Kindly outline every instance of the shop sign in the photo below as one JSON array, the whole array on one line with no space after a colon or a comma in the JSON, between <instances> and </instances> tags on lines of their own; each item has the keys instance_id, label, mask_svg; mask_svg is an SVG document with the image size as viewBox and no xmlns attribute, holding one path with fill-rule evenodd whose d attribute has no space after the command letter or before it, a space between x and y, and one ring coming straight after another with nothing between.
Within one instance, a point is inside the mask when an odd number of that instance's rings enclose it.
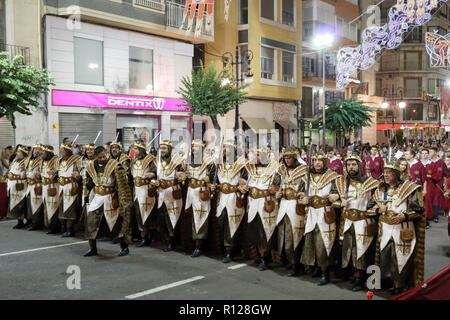
<instances>
[{"instance_id":1,"label":"shop sign","mask_svg":"<svg viewBox=\"0 0 450 320\"><path fill-rule=\"evenodd\" d=\"M186 101L179 99L156 97L134 96L100 93L70 91L58 90L52 90L52 105L57 106L90 107L109 108L161 111L180 111L189 112L190 110L187 105Z\"/></svg>"}]
</instances>

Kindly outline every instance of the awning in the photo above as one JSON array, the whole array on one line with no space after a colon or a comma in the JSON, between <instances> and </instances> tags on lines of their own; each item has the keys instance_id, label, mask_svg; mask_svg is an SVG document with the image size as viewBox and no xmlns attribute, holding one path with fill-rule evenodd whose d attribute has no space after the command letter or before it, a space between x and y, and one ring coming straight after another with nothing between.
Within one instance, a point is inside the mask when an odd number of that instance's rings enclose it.
<instances>
[{"instance_id":1,"label":"awning","mask_svg":"<svg viewBox=\"0 0 450 320\"><path fill-rule=\"evenodd\" d=\"M292 121L286 120L273 120L275 121L279 124L285 129L298 129L298 127L296 123Z\"/></svg>"},{"instance_id":2,"label":"awning","mask_svg":"<svg viewBox=\"0 0 450 320\"><path fill-rule=\"evenodd\" d=\"M263 129L270 131L270 130L274 129L274 125L270 123L264 118L255 118L245 117L241 117L247 124L250 128L256 132L257 131Z\"/></svg>"}]
</instances>

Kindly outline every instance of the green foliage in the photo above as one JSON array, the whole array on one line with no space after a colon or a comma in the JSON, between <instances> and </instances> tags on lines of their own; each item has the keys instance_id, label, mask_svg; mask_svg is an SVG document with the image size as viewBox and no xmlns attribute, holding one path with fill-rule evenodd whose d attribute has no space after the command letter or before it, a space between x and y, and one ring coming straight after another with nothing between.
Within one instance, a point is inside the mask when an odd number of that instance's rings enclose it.
<instances>
[{"instance_id":1,"label":"green foliage","mask_svg":"<svg viewBox=\"0 0 450 320\"><path fill-rule=\"evenodd\" d=\"M228 111L235 109L236 104L241 104L247 101L247 93L243 90L249 85L243 85L237 89L235 79L232 79L228 85L222 85L222 80L226 77L228 70L225 69L218 73L215 69L212 63L206 71L203 65L197 71L193 70L190 77L183 77L181 81L183 85L177 91L181 99L185 100L191 108L191 115L210 116L215 127L219 130L216 115L224 116Z\"/></svg>"},{"instance_id":2,"label":"green foliage","mask_svg":"<svg viewBox=\"0 0 450 320\"><path fill-rule=\"evenodd\" d=\"M44 69L37 69L32 66L20 64L23 57L19 55L10 60L7 52L0 52L0 117L6 117L15 129L15 112L27 115L32 115L31 107L42 108L39 102L43 95L49 93L49 86L54 84L48 75L48 71Z\"/></svg>"},{"instance_id":3,"label":"green foliage","mask_svg":"<svg viewBox=\"0 0 450 320\"><path fill-rule=\"evenodd\" d=\"M353 98L330 102L325 114L326 118L326 126L327 130L346 132L350 132L359 127L369 127L373 122L370 113L375 111L374 109L365 105L365 102L357 100L356 98ZM322 127L322 117L317 120L321 129ZM322 114L322 110L320 110L319 114Z\"/></svg>"}]
</instances>

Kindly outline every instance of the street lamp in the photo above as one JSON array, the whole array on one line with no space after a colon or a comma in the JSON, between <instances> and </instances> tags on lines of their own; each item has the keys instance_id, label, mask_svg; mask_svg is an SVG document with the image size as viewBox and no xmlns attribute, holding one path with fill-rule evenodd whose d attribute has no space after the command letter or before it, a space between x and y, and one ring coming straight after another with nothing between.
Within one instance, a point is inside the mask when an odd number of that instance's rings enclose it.
<instances>
[{"instance_id":1,"label":"street lamp","mask_svg":"<svg viewBox=\"0 0 450 320\"><path fill-rule=\"evenodd\" d=\"M313 42L315 48L319 49L322 53L322 63L323 61L322 70L322 87L321 92L323 95L323 104L322 108L323 112L322 117L323 115L323 151L326 152L326 137L325 102L325 49L331 46L334 40L333 34L328 33L323 34L319 34L314 37Z\"/></svg>"},{"instance_id":2,"label":"street lamp","mask_svg":"<svg viewBox=\"0 0 450 320\"><path fill-rule=\"evenodd\" d=\"M397 106L401 109L403 110L405 109L407 105L405 101L403 101L403 90L400 86L395 93L394 89L392 89L392 93L388 95L388 91L386 88L384 91L384 100L381 106L384 109L389 109L390 106L392 106L392 133L396 140L396 136L394 135L395 127L395 106Z\"/></svg>"},{"instance_id":3,"label":"street lamp","mask_svg":"<svg viewBox=\"0 0 450 320\"><path fill-rule=\"evenodd\" d=\"M243 57L240 57L239 47L237 44L236 49L235 56L233 59L233 55L231 52L227 52L222 55L223 68L225 68L229 65L236 68L236 87L239 87L239 83L251 84L253 81L253 75L251 71L250 64L253 59L253 52L250 50L246 50L242 53ZM235 131L239 131L239 106L240 105L236 104L235 109ZM231 83L231 79L226 78L222 80L222 85L227 85ZM242 72L242 67L246 61L248 68L247 72ZM239 145L239 135L236 135L236 145Z\"/></svg>"}]
</instances>

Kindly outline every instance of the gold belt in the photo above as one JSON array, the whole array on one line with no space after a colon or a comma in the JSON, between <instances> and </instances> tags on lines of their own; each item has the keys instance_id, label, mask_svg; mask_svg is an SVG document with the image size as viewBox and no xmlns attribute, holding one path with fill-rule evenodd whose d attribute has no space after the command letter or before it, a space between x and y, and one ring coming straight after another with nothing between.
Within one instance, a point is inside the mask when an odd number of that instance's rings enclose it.
<instances>
[{"instance_id":1,"label":"gold belt","mask_svg":"<svg viewBox=\"0 0 450 320\"><path fill-rule=\"evenodd\" d=\"M357 221L364 220L368 218L368 213L365 211L363 211L355 209L344 209L343 212L343 217L352 221Z\"/></svg>"},{"instance_id":2,"label":"gold belt","mask_svg":"<svg viewBox=\"0 0 450 320\"><path fill-rule=\"evenodd\" d=\"M66 185L75 181L74 180L72 177L59 177L58 179L58 183L62 186Z\"/></svg>"},{"instance_id":3,"label":"gold belt","mask_svg":"<svg viewBox=\"0 0 450 320\"><path fill-rule=\"evenodd\" d=\"M27 181L28 185L33 185L39 183L39 180L36 179L35 181L35 179L27 178Z\"/></svg>"},{"instance_id":4,"label":"gold belt","mask_svg":"<svg viewBox=\"0 0 450 320\"><path fill-rule=\"evenodd\" d=\"M96 186L94 188L94 193L102 196L115 193L114 192L114 187Z\"/></svg>"},{"instance_id":5,"label":"gold belt","mask_svg":"<svg viewBox=\"0 0 450 320\"><path fill-rule=\"evenodd\" d=\"M290 200L295 200L297 196L295 190L291 188L286 188L282 190L282 195L283 199Z\"/></svg>"},{"instance_id":6,"label":"gold belt","mask_svg":"<svg viewBox=\"0 0 450 320\"><path fill-rule=\"evenodd\" d=\"M42 177L42 185L48 185L52 183L55 183L49 178Z\"/></svg>"},{"instance_id":7,"label":"gold belt","mask_svg":"<svg viewBox=\"0 0 450 320\"><path fill-rule=\"evenodd\" d=\"M398 214L392 211L387 211L387 212L381 215L380 217L380 221L388 224L391 225L398 224L393 222L392 221L393 217L397 215Z\"/></svg>"},{"instance_id":8,"label":"gold belt","mask_svg":"<svg viewBox=\"0 0 450 320\"><path fill-rule=\"evenodd\" d=\"M11 173L8 173L8 180L14 181L15 180L25 180L21 178L20 175L16 175Z\"/></svg>"},{"instance_id":9,"label":"gold belt","mask_svg":"<svg viewBox=\"0 0 450 320\"><path fill-rule=\"evenodd\" d=\"M310 198L309 205L315 209L323 208L327 206L328 204L329 203L327 198L323 198L315 195Z\"/></svg>"},{"instance_id":10,"label":"gold belt","mask_svg":"<svg viewBox=\"0 0 450 320\"><path fill-rule=\"evenodd\" d=\"M138 177L134 178L134 183L136 187L140 187L145 185L149 185L151 183L151 179L145 178Z\"/></svg>"},{"instance_id":11,"label":"gold belt","mask_svg":"<svg viewBox=\"0 0 450 320\"><path fill-rule=\"evenodd\" d=\"M236 186L226 183L221 183L223 184L219 184L220 191L225 194L229 194L237 192L238 188L238 186Z\"/></svg>"},{"instance_id":12,"label":"gold belt","mask_svg":"<svg viewBox=\"0 0 450 320\"><path fill-rule=\"evenodd\" d=\"M203 180L199 180L194 178L190 178L189 183L189 187L193 189L199 188L203 186L204 182Z\"/></svg>"},{"instance_id":13,"label":"gold belt","mask_svg":"<svg viewBox=\"0 0 450 320\"><path fill-rule=\"evenodd\" d=\"M160 188L162 189L166 189L171 187L177 184L175 181L176 180L160 180Z\"/></svg>"},{"instance_id":14,"label":"gold belt","mask_svg":"<svg viewBox=\"0 0 450 320\"><path fill-rule=\"evenodd\" d=\"M254 199L264 198L268 196L270 194L268 190L262 190L255 187L251 187L250 190L249 196Z\"/></svg>"}]
</instances>

